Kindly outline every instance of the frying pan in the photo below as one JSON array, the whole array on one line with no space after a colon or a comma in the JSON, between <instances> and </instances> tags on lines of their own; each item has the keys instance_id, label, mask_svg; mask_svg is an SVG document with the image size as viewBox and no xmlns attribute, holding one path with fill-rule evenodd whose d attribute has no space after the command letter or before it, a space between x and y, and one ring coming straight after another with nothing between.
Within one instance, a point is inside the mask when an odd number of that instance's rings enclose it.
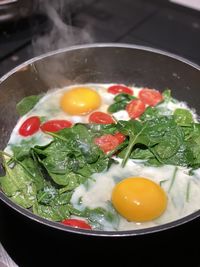
<instances>
[{"instance_id":1,"label":"frying pan","mask_svg":"<svg viewBox=\"0 0 200 267\"><path fill-rule=\"evenodd\" d=\"M200 68L192 62L166 52L147 47L123 44L93 44L61 49L32 59L17 67L0 79L0 149L4 148L8 142L9 136L18 118L15 108L17 102L26 96L38 94L53 88L80 83L114 83L133 84L137 86L155 88L161 91L170 88L174 97L182 101L187 101L188 105L195 108L200 115L199 99L200 95ZM200 218L200 211L173 222L151 228L138 230L115 232L91 231L67 227L58 223L49 221L39 217L11 202L4 194L0 191L0 241L17 263L21 266L58 266L63 263L90 263L91 255L98 255L94 264L102 262L109 258L118 262L133 259L140 262L140 266L147 264L151 266L162 266L177 259L185 263L199 262L197 246L193 245L199 240ZM158 258L162 258L162 263L158 262Z\"/></svg>"}]
</instances>

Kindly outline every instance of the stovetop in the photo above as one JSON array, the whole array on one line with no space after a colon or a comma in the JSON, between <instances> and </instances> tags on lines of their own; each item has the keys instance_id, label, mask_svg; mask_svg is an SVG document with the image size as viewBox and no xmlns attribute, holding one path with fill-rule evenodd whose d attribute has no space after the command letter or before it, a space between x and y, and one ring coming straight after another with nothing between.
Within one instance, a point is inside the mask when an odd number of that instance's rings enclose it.
<instances>
[{"instance_id":1,"label":"stovetop","mask_svg":"<svg viewBox=\"0 0 200 267\"><path fill-rule=\"evenodd\" d=\"M68 10L57 10L56 16L59 15L56 20L49 19L47 15L42 12L27 19L0 25L0 77L16 66L25 61L39 54L68 45L78 44L90 42L112 42L136 44L157 48L176 54L192 61L200 65L200 20L199 11L174 4L164 0L85 0L81 5L79 1L75 1L76 5ZM55 22L58 23L57 27L56 36L51 36ZM83 35L80 39L73 35L79 34L81 29L85 29ZM66 23L74 27L66 28ZM67 36L62 36L64 31Z\"/></svg>"},{"instance_id":2,"label":"stovetop","mask_svg":"<svg viewBox=\"0 0 200 267\"><path fill-rule=\"evenodd\" d=\"M137 44L153 47L168 51L186 58L200 65L200 55L199 51L200 43L200 20L199 11L184 7L162 0L108 0L86 0L81 4L77 4L73 7L66 6L66 12L58 10L58 14L65 23L74 25L73 30L75 30L75 35L78 35L77 29L84 29L89 36L84 36L84 38L72 38L72 33L64 29L64 35L60 29L63 25L57 26L59 29L51 44L48 42L49 34L52 34L52 24L57 23L48 18L44 12L31 17L20 21L0 25L0 77L4 74L17 65L41 53L56 49L63 46L90 42L115 42ZM38 44L43 36L47 37L48 46L38 50ZM55 46L55 38L58 42ZM36 39L36 47L34 46Z\"/></svg>"}]
</instances>

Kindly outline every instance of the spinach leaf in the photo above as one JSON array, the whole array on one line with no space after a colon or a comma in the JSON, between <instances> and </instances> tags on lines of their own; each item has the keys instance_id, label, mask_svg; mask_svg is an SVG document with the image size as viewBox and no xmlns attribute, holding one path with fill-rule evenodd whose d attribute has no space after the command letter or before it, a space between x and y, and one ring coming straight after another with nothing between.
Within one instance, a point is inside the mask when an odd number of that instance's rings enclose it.
<instances>
[{"instance_id":1,"label":"spinach leaf","mask_svg":"<svg viewBox=\"0 0 200 267\"><path fill-rule=\"evenodd\" d=\"M189 126L194 122L193 119L192 115L190 111L186 109L177 108L174 112L174 118L177 124L183 126Z\"/></svg>"},{"instance_id":2,"label":"spinach leaf","mask_svg":"<svg viewBox=\"0 0 200 267\"><path fill-rule=\"evenodd\" d=\"M171 90L169 89L165 89L162 94L163 98L165 102L173 102L174 100L171 95Z\"/></svg>"},{"instance_id":3,"label":"spinach leaf","mask_svg":"<svg viewBox=\"0 0 200 267\"><path fill-rule=\"evenodd\" d=\"M41 98L44 95L40 94L42 95L34 95L28 96L24 98L18 103L16 107L17 111L18 112L20 116L22 116L29 112L37 103Z\"/></svg>"},{"instance_id":4,"label":"spinach leaf","mask_svg":"<svg viewBox=\"0 0 200 267\"><path fill-rule=\"evenodd\" d=\"M195 123L190 127L185 127L187 130L186 141L187 153L187 157L188 165L193 168L195 169L199 167L200 167L200 124L196 123Z\"/></svg>"},{"instance_id":5,"label":"spinach leaf","mask_svg":"<svg viewBox=\"0 0 200 267\"><path fill-rule=\"evenodd\" d=\"M43 139L44 141L43 137L44 137L42 133L37 134L37 137L34 136L30 138L22 139L19 144L9 144L9 146L11 149L13 153L15 158L21 161L21 160L25 159L25 158L30 156L30 151L36 148L40 148L39 144L41 143L41 139ZM49 143L46 145L43 145L42 148L46 146L50 143L51 143L52 139L51 137L47 137L45 138L45 142Z\"/></svg>"},{"instance_id":6,"label":"spinach leaf","mask_svg":"<svg viewBox=\"0 0 200 267\"><path fill-rule=\"evenodd\" d=\"M101 136L107 134L112 134L112 135L116 133L117 131L116 124L86 124L85 126L88 128L92 136L96 136L94 137Z\"/></svg>"},{"instance_id":7,"label":"spinach leaf","mask_svg":"<svg viewBox=\"0 0 200 267\"><path fill-rule=\"evenodd\" d=\"M56 205L60 205L69 204L71 197L73 192L71 191L69 192L65 192L61 194L56 195L56 196L53 201L54 204Z\"/></svg>"},{"instance_id":8,"label":"spinach leaf","mask_svg":"<svg viewBox=\"0 0 200 267\"><path fill-rule=\"evenodd\" d=\"M0 182L2 190L7 196L11 198L12 201L21 206L25 208L30 208L35 203L36 199L36 187L35 183L32 179L32 178L25 170L21 165L17 164L13 167L11 168L5 161L4 164L6 171L6 175L0 178Z\"/></svg>"},{"instance_id":9,"label":"spinach leaf","mask_svg":"<svg viewBox=\"0 0 200 267\"><path fill-rule=\"evenodd\" d=\"M48 154L46 158L42 160L42 162L44 166L49 172L57 174L64 174L69 173L70 169L71 170L70 166L74 167L75 168L74 166L76 166L76 162L73 161L73 157L72 159L70 158L71 152L69 151L64 151L57 149L59 150L55 150L50 154ZM44 151L48 153L49 153L49 149L51 150L53 146L57 148L60 147L60 141L52 143L52 145L48 148L50 149L47 148L48 151ZM72 161L74 164L72 166ZM59 142L59 146L57 145ZM59 152L59 153L56 152L60 151Z\"/></svg>"},{"instance_id":10,"label":"spinach leaf","mask_svg":"<svg viewBox=\"0 0 200 267\"><path fill-rule=\"evenodd\" d=\"M70 206L69 204L61 205L51 205L53 206L47 205L43 205L36 203L33 206L33 212L38 215L46 219L54 221L62 221L62 220L70 217Z\"/></svg>"},{"instance_id":11,"label":"spinach leaf","mask_svg":"<svg viewBox=\"0 0 200 267\"><path fill-rule=\"evenodd\" d=\"M153 163L153 161L156 165L161 164L177 164L182 166L186 166L187 159L189 154L184 143L184 132L181 127L177 125L175 121L173 116L156 116L151 119L147 117L147 121L133 121L131 120L127 122L123 121L119 121L117 126L121 132L129 137L129 141L128 145L125 149L120 152L119 156L123 158L122 163L124 167L128 159L128 158L143 159L149 164L149 162Z\"/></svg>"},{"instance_id":12,"label":"spinach leaf","mask_svg":"<svg viewBox=\"0 0 200 267\"><path fill-rule=\"evenodd\" d=\"M53 173L47 170L49 175L56 184L66 186L64 187L68 187L68 190L70 190L74 189L82 183L85 179L85 178L80 175L73 172L71 172L64 174L59 174ZM87 178L89 178L88 176Z\"/></svg>"},{"instance_id":13,"label":"spinach leaf","mask_svg":"<svg viewBox=\"0 0 200 267\"><path fill-rule=\"evenodd\" d=\"M47 205L51 203L55 198L58 194L58 190L48 182L46 182L45 184L44 182L44 187L39 190L37 194L37 200L39 204L43 204Z\"/></svg>"},{"instance_id":14,"label":"spinach leaf","mask_svg":"<svg viewBox=\"0 0 200 267\"><path fill-rule=\"evenodd\" d=\"M163 136L167 133L171 133L171 131L177 127L177 126L174 120L173 116L159 116L152 119L153 120L148 120L142 124L146 125L144 133L148 138L150 142L151 145L153 145L162 141L163 140Z\"/></svg>"},{"instance_id":15,"label":"spinach leaf","mask_svg":"<svg viewBox=\"0 0 200 267\"><path fill-rule=\"evenodd\" d=\"M88 130L85 126L81 125L77 125L72 129L75 138L75 142L84 158L87 163L92 163L96 162L98 158L100 153L101 153L99 147L93 143L93 138Z\"/></svg>"},{"instance_id":16,"label":"spinach leaf","mask_svg":"<svg viewBox=\"0 0 200 267\"><path fill-rule=\"evenodd\" d=\"M108 203L107 208L107 209L101 207L92 209L88 208L85 209L82 214L83 217L86 217L90 224L91 225L93 226L93 229L102 230L104 230L103 222L104 224L106 220L108 225L108 223L110 223L112 227L110 228L114 227L116 229L118 228L119 222L119 216L118 214L110 203Z\"/></svg>"},{"instance_id":17,"label":"spinach leaf","mask_svg":"<svg viewBox=\"0 0 200 267\"><path fill-rule=\"evenodd\" d=\"M189 159L191 156L191 155L187 148L185 144L183 143L179 148L176 154L169 158L164 161L164 164L173 165L189 167Z\"/></svg>"},{"instance_id":18,"label":"spinach leaf","mask_svg":"<svg viewBox=\"0 0 200 267\"><path fill-rule=\"evenodd\" d=\"M28 157L22 161L23 166L27 169L28 169L31 174L32 174L31 177L34 182L35 185L37 190L39 190L43 188L44 186L44 181L43 174L41 172L40 167L37 161L32 159L31 157Z\"/></svg>"},{"instance_id":19,"label":"spinach leaf","mask_svg":"<svg viewBox=\"0 0 200 267\"><path fill-rule=\"evenodd\" d=\"M29 156L31 145L31 143L29 147L28 143L26 146L26 141L23 145L23 143L20 145L12 145L11 148L13 152L15 158L19 160L22 160Z\"/></svg>"},{"instance_id":20,"label":"spinach leaf","mask_svg":"<svg viewBox=\"0 0 200 267\"><path fill-rule=\"evenodd\" d=\"M43 188L38 192L37 196L37 200L39 204L48 205L52 206L53 205L61 205L68 204L70 200L72 195L72 191L62 192L61 193L59 189L57 189L49 183L47 182Z\"/></svg>"},{"instance_id":21,"label":"spinach leaf","mask_svg":"<svg viewBox=\"0 0 200 267\"><path fill-rule=\"evenodd\" d=\"M125 109L127 104L133 99L135 99L137 98L129 94L123 93L121 93L114 97L114 103L109 106L107 111L110 113L114 113L118 111L123 110Z\"/></svg>"},{"instance_id":22,"label":"spinach leaf","mask_svg":"<svg viewBox=\"0 0 200 267\"><path fill-rule=\"evenodd\" d=\"M92 174L96 172L100 172L104 170L108 167L109 162L109 158L105 156L101 149L93 143L93 134L91 134L89 129L84 125L80 124L74 125L74 127L62 130L57 133L53 133L54 140L48 145L44 147L36 147L34 150L37 154L41 162L47 171L49 175L53 180L56 184L66 186L73 181L73 189L80 184L80 182L87 178L88 179Z\"/></svg>"},{"instance_id":23,"label":"spinach leaf","mask_svg":"<svg viewBox=\"0 0 200 267\"><path fill-rule=\"evenodd\" d=\"M119 121L118 122L116 126L118 130L118 131L127 136L131 136L134 135L139 132L142 128L142 124L141 122L136 120L132 120L126 121L121 120Z\"/></svg>"},{"instance_id":24,"label":"spinach leaf","mask_svg":"<svg viewBox=\"0 0 200 267\"><path fill-rule=\"evenodd\" d=\"M143 121L152 120L154 118L158 118L160 116L160 112L156 107L152 107L150 106L148 107L147 107L144 113L140 116L140 120Z\"/></svg>"},{"instance_id":25,"label":"spinach leaf","mask_svg":"<svg viewBox=\"0 0 200 267\"><path fill-rule=\"evenodd\" d=\"M130 158L134 159L138 159L145 160L154 159L155 156L154 155L146 146L139 146L141 147L136 147L132 152L130 155ZM122 157L124 157L122 153L119 155ZM124 154L124 151L123 152Z\"/></svg>"},{"instance_id":26,"label":"spinach leaf","mask_svg":"<svg viewBox=\"0 0 200 267\"><path fill-rule=\"evenodd\" d=\"M166 131L162 137L162 140L159 140L161 141L150 150L153 151L157 158L161 162L163 162L163 160L173 157L178 151L181 145L183 144L184 140L183 132L182 132L181 128L177 127L175 127L170 130L171 131Z\"/></svg>"},{"instance_id":27,"label":"spinach leaf","mask_svg":"<svg viewBox=\"0 0 200 267\"><path fill-rule=\"evenodd\" d=\"M83 212L76 209L70 204L63 204L67 201L61 201L61 203L57 202L51 203L51 205L44 205L36 203L34 204L33 208L33 212L38 215L42 217L53 221L57 221L59 222L70 217L72 215L79 216L83 216ZM61 195L64 199L66 196ZM68 196L67 197L68 199Z\"/></svg>"},{"instance_id":28,"label":"spinach leaf","mask_svg":"<svg viewBox=\"0 0 200 267\"><path fill-rule=\"evenodd\" d=\"M26 140L26 139L21 141L20 144L15 145L11 144L10 145L10 146L15 158L19 160L22 160L26 158L27 157L29 157L30 153L30 149L36 144L36 140L33 136L33 138Z\"/></svg>"},{"instance_id":29,"label":"spinach leaf","mask_svg":"<svg viewBox=\"0 0 200 267\"><path fill-rule=\"evenodd\" d=\"M148 136L143 135L143 132L147 126L145 123L144 125L140 122L135 120L131 120L129 121L119 121L118 124L119 131L123 133L124 134L129 136L129 143L126 149L126 150L122 163L122 167L124 167L131 153L134 146L138 143L145 144L149 142L148 137Z\"/></svg>"}]
</instances>

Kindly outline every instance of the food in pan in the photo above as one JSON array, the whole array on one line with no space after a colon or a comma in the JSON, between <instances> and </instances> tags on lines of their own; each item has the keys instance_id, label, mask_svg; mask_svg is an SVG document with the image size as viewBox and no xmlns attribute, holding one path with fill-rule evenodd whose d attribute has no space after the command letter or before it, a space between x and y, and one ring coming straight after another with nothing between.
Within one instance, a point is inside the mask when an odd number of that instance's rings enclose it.
<instances>
[{"instance_id":1,"label":"food in pan","mask_svg":"<svg viewBox=\"0 0 200 267\"><path fill-rule=\"evenodd\" d=\"M21 116L12 132L6 148L1 153L6 174L0 178L0 185L3 192L13 201L19 205L46 219L70 226L93 230L116 231L130 230L151 227L173 221L199 210L200 206L200 126L196 112L184 103L173 98L169 89L160 92L154 89L146 88L141 88L119 84L83 84L52 90L43 95L26 97L18 103L17 110Z\"/></svg>"}]
</instances>

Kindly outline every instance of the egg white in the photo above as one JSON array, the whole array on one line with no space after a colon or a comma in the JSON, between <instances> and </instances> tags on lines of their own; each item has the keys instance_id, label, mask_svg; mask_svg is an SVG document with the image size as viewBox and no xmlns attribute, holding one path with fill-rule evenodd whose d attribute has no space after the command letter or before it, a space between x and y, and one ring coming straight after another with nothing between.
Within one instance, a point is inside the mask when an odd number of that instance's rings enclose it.
<instances>
[{"instance_id":1,"label":"egg white","mask_svg":"<svg viewBox=\"0 0 200 267\"><path fill-rule=\"evenodd\" d=\"M92 208L101 207L107 209L108 205L111 201L111 193L116 183L125 178L134 176L145 177L150 179L157 183L160 183L168 197L168 203L166 211L157 219L151 222L139 223L129 222L120 216L118 230L125 230L145 228L162 224L179 219L200 209L200 169L195 171L193 177L188 174L188 169L182 167L178 167L173 185L171 186L175 166L165 165L161 167L148 167L144 165L144 162L135 160L128 160L124 169L120 164L120 159L117 160L119 164L111 166L109 170L101 173L97 173L93 175L91 180L87 181L87 184L83 184L76 188L71 198L71 202L74 207L81 210L87 207ZM115 96L107 92L107 88L113 84L83 84L61 88L57 88L46 93L35 106L32 110L20 118L12 132L8 145L5 150L11 152L11 145L20 145L23 140L32 140L34 137L34 145L46 145L53 139L40 130L31 137L21 137L18 132L19 128L28 117L35 116L43 117L47 120L54 119L62 119L69 120L73 123L88 123L89 114L81 116L72 116L64 112L60 107L60 100L64 92L78 86L86 86L97 90L102 99L102 103L98 111L107 112L108 106L112 104ZM184 108L191 110L194 119L197 120L197 116L193 109L192 111L185 102L175 102L161 103L159 106L160 110L165 112L164 115L169 115L173 114L174 110L178 108ZM128 114L125 109L112 114L116 120L129 120ZM112 224L102 218L101 222L104 230L117 230ZM142 88L132 86L136 97Z\"/></svg>"},{"instance_id":2,"label":"egg white","mask_svg":"<svg viewBox=\"0 0 200 267\"><path fill-rule=\"evenodd\" d=\"M75 85L62 88L56 88L48 91L39 101L34 107L33 109L19 119L11 135L9 140L8 145L9 146L13 144L20 144L23 140L27 140L35 138L35 144L39 145L46 144L51 141L51 138L41 131L40 130L33 135L29 137L24 137L19 135L18 131L23 122L28 118L32 116L38 116L44 118L46 122L47 120L57 119L70 120L73 124L78 123L88 123L88 120L90 113L82 116L72 115L68 114L61 109L60 104L60 100L63 94L67 91L77 87L86 86L95 90L98 92L101 98L101 106L96 111L107 112L108 107L112 104L114 99L115 95L107 92L107 88L113 84L78 84L80 85ZM114 118L123 120L127 120L129 119L127 111L120 111L113 114ZM133 87L136 94L140 88Z\"/></svg>"},{"instance_id":3,"label":"egg white","mask_svg":"<svg viewBox=\"0 0 200 267\"><path fill-rule=\"evenodd\" d=\"M63 94L67 91L77 87L86 86L91 88L97 91L100 96L102 101L101 105L97 111L105 112L106 114L108 108L113 102L113 100L116 95L107 92L107 88L114 84L103 84L90 83L86 84L82 84L69 86L61 88L57 88L49 90L40 100L34 107L33 109L19 119L16 125L11 134L8 144L8 148L5 149L10 151L9 147L13 145L20 144L24 140L29 140L33 138L35 139L34 144L37 145L46 145L53 139L47 135L40 130L31 136L25 137L19 135L18 131L23 122L28 118L32 116L38 116L43 118L47 121L53 119L59 119L70 120L73 124L78 123L88 123L89 114L84 115L80 116L76 116L70 115L63 111L60 106L60 100ZM190 110L185 102L174 102L162 103L159 105L161 112L166 112L162 115L169 115L173 114L174 110L178 108L184 108ZM129 116L126 110L122 110L111 114L117 120L130 120ZM140 87L128 86L133 89L134 95L137 97L139 93L142 88ZM197 120L197 115L192 109L192 113L195 120Z\"/></svg>"},{"instance_id":4,"label":"egg white","mask_svg":"<svg viewBox=\"0 0 200 267\"><path fill-rule=\"evenodd\" d=\"M166 165L159 167L153 167L145 166L143 162L133 160L129 160L123 169L120 164L122 160L116 159L120 163L117 165L112 165L109 170L101 173L97 173L92 176L92 179L76 188L72 196L71 201L72 205L81 211L87 207L94 209L100 207L107 209L109 201L111 203L111 196L114 186L123 179L130 177L145 177L161 185L168 197L168 203L166 211L158 218L152 221L140 223L130 222L120 216L118 230L140 229L143 228L151 227L176 220L198 210L200 207L200 178L199 174L194 177L188 174L188 169L182 167L178 167L173 185L171 186L173 174L176 166ZM112 226L107 223L104 227L104 230L111 230ZM188 183L190 188L189 197L187 192L188 188Z\"/></svg>"}]
</instances>

